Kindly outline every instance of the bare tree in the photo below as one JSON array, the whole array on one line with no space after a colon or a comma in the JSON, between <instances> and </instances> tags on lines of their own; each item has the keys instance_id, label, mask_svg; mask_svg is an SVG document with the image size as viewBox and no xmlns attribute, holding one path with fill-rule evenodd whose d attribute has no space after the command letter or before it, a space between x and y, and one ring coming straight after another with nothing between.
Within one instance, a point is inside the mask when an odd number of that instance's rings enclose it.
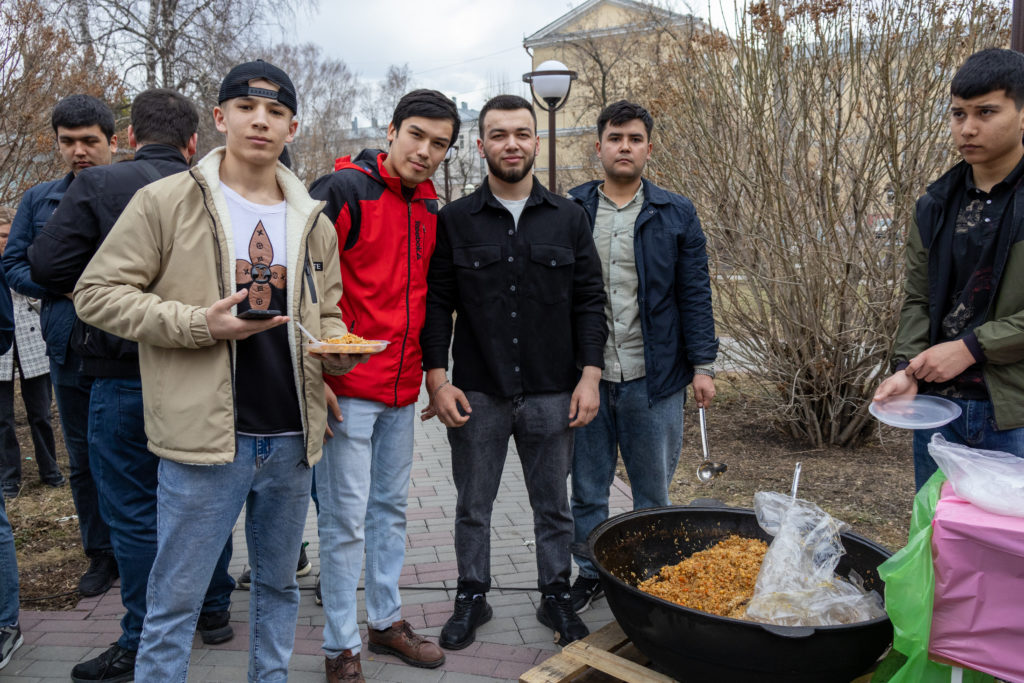
<instances>
[{"instance_id":1,"label":"bare tree","mask_svg":"<svg viewBox=\"0 0 1024 683\"><path fill-rule=\"evenodd\" d=\"M209 84L211 73L218 73L225 64L248 52L259 44L268 27L277 25L302 5L315 5L317 0L286 0L271 3L266 0L52 0L51 9L55 16L63 19L81 44L97 55L97 60L120 71L125 81L139 88L169 87L194 97L202 93Z\"/></svg>"},{"instance_id":2,"label":"bare tree","mask_svg":"<svg viewBox=\"0 0 1024 683\"><path fill-rule=\"evenodd\" d=\"M866 410L875 387L889 369L891 344L902 298L902 252L916 197L956 159L948 138L948 86L956 67L971 53L985 46L1008 43L1009 13L1007 7L985 0L834 0L806 2L752 2L738 11L733 41L712 34L676 36L681 58L656 70L649 93L657 123L653 171L658 181L693 198L708 236L715 279L716 311L723 333L733 338L733 356L753 373L772 418L787 431L815 446L855 444L871 423Z\"/></svg>"},{"instance_id":3,"label":"bare tree","mask_svg":"<svg viewBox=\"0 0 1024 683\"><path fill-rule=\"evenodd\" d=\"M391 116L398 102L404 94L413 88L412 73L408 64L399 65L389 65L383 80L365 91L362 110L369 116L379 132L380 142L383 146Z\"/></svg>"},{"instance_id":4,"label":"bare tree","mask_svg":"<svg viewBox=\"0 0 1024 683\"><path fill-rule=\"evenodd\" d=\"M67 171L56 155L50 116L53 106L64 96L75 93L91 94L111 104L116 113L125 104L117 75L89 63L67 32L53 25L37 0L0 0L0 92L4 93L0 101L0 205L16 204L25 190L35 184L57 177Z\"/></svg>"}]
</instances>

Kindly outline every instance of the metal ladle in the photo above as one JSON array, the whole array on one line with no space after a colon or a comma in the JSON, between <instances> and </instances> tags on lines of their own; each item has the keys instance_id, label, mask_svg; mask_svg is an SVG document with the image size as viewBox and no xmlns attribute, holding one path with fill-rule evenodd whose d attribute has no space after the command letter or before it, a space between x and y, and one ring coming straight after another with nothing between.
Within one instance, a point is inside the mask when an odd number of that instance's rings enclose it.
<instances>
[{"instance_id":1,"label":"metal ladle","mask_svg":"<svg viewBox=\"0 0 1024 683\"><path fill-rule=\"evenodd\" d=\"M705 408L699 405L699 418L703 459L696 472L698 480L703 483L707 483L727 470L727 465L723 463L713 462L710 460L706 425Z\"/></svg>"}]
</instances>

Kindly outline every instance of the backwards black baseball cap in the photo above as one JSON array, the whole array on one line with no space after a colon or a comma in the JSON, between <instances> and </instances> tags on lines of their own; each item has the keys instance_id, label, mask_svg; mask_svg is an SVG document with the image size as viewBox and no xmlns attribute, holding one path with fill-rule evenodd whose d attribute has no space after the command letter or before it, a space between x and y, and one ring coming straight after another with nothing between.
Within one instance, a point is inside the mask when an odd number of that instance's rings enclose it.
<instances>
[{"instance_id":1,"label":"backwards black baseball cap","mask_svg":"<svg viewBox=\"0 0 1024 683\"><path fill-rule=\"evenodd\" d=\"M258 60L234 66L223 80L220 87L218 104L222 103L227 100L239 97L260 97L276 100L290 109L293 113L297 113L297 103L296 92L291 80L285 72L279 68L262 60ZM264 79L280 87L278 91L250 86L249 82L258 79Z\"/></svg>"}]
</instances>

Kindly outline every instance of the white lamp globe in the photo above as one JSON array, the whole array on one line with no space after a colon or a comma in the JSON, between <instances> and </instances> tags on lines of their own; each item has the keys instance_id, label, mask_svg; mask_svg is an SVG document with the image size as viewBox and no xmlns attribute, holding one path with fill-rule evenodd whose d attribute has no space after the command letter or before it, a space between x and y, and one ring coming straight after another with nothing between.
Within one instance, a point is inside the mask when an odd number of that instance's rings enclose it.
<instances>
[{"instance_id":1,"label":"white lamp globe","mask_svg":"<svg viewBox=\"0 0 1024 683\"><path fill-rule=\"evenodd\" d=\"M540 98L546 100L553 99L557 100L566 96L569 90L571 79L567 67L562 63L556 60L547 60L539 65L535 71L541 72L546 71L563 71L565 75L537 75L532 77L533 92Z\"/></svg>"}]
</instances>

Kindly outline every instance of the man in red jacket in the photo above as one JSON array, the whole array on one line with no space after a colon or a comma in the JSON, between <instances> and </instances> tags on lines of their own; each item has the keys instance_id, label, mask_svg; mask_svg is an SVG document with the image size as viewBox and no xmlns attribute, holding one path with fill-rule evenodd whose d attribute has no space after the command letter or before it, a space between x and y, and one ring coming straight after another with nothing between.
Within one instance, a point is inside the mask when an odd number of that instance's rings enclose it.
<instances>
[{"instance_id":1,"label":"man in red jacket","mask_svg":"<svg viewBox=\"0 0 1024 683\"><path fill-rule=\"evenodd\" d=\"M412 461L415 406L422 380L420 334L424 322L427 269L435 246L438 199L430 179L459 133L460 121L454 103L438 91L414 90L400 99L388 128L389 152L363 151L353 163L347 157L336 162L336 171L313 182L310 195L327 202L325 212L337 229L344 291L340 304L348 331L368 339L389 341L387 349L344 376L328 378L328 439L315 473L318 498L322 595L325 607L324 647L328 682L361 680L360 635L356 617L356 595L365 547L366 562L365 599L371 652L394 654L413 666L435 668L445 661L440 647L415 633L402 618L398 582L404 559L407 499Z\"/></svg>"}]
</instances>

